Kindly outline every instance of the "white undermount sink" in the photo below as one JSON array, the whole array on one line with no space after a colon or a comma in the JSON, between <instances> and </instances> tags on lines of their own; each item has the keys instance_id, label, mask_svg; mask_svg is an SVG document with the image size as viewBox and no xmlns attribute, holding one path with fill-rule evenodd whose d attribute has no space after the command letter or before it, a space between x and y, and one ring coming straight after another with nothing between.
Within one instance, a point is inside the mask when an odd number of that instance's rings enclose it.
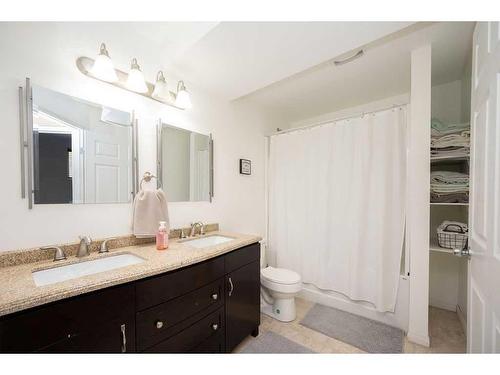
<instances>
[{"instance_id":1,"label":"white undermount sink","mask_svg":"<svg viewBox=\"0 0 500 375\"><path fill-rule=\"evenodd\" d=\"M32 275L36 286L43 286L98 273L140 263L144 261L143 258L127 253L108 256L102 258L75 263L38 271L34 271Z\"/></svg>"},{"instance_id":2,"label":"white undermount sink","mask_svg":"<svg viewBox=\"0 0 500 375\"><path fill-rule=\"evenodd\" d=\"M214 235L210 236L202 237L199 238L182 241L182 243L198 248L202 248L211 246L215 246L220 244L234 240L234 238L227 237L219 235Z\"/></svg>"}]
</instances>

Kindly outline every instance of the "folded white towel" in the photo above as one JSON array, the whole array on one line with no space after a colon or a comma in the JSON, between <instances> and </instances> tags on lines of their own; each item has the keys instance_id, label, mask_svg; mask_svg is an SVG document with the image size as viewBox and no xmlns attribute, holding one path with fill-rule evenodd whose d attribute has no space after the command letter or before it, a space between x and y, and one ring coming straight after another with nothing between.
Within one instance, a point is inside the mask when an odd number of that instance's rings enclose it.
<instances>
[{"instance_id":1,"label":"folded white towel","mask_svg":"<svg viewBox=\"0 0 500 375\"><path fill-rule=\"evenodd\" d=\"M433 137L431 140L431 147L434 148L458 147L468 147L470 144L470 135L468 131L464 131L459 134L450 134L439 137Z\"/></svg>"},{"instance_id":2,"label":"folded white towel","mask_svg":"<svg viewBox=\"0 0 500 375\"><path fill-rule=\"evenodd\" d=\"M151 237L156 235L160 221L165 221L167 224L167 231L169 228L168 202L165 193L160 189L155 190L142 190L138 192L134 200L133 217L133 234L137 237Z\"/></svg>"}]
</instances>

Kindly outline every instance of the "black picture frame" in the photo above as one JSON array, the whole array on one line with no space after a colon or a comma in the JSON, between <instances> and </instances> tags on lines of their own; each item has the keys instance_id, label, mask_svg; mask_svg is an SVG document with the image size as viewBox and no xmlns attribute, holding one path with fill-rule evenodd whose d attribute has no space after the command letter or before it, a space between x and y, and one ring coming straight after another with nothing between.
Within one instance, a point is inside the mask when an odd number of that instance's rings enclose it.
<instances>
[{"instance_id":1,"label":"black picture frame","mask_svg":"<svg viewBox=\"0 0 500 375\"><path fill-rule=\"evenodd\" d=\"M251 160L245 159L240 159L239 162L239 173L245 175L251 175Z\"/></svg>"}]
</instances>

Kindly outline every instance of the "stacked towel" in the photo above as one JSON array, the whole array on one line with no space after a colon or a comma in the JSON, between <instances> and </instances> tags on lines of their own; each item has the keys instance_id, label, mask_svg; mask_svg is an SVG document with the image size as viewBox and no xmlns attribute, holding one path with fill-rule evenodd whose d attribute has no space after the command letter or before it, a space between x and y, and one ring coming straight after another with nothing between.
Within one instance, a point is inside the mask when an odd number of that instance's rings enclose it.
<instances>
[{"instance_id":1,"label":"stacked towel","mask_svg":"<svg viewBox=\"0 0 500 375\"><path fill-rule=\"evenodd\" d=\"M435 171L431 173L430 185L431 191L431 202L438 203L468 203L469 185L469 176L463 173L447 171Z\"/></svg>"},{"instance_id":2,"label":"stacked towel","mask_svg":"<svg viewBox=\"0 0 500 375\"><path fill-rule=\"evenodd\" d=\"M444 124L437 119L433 118L431 121L431 133L432 137L431 142L431 156L435 157L440 156L453 156L460 157L469 155L470 145L470 127L468 123L458 124Z\"/></svg>"}]
</instances>

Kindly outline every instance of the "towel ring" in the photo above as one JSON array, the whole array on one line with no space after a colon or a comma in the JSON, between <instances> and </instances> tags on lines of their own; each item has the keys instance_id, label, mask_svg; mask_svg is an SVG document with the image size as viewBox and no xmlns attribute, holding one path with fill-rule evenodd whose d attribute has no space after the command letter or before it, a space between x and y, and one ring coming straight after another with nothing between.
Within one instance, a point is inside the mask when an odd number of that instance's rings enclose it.
<instances>
[{"instance_id":1,"label":"towel ring","mask_svg":"<svg viewBox=\"0 0 500 375\"><path fill-rule=\"evenodd\" d=\"M142 179L141 180L140 184L140 188L142 191L142 186L143 182L150 182L154 177L158 182L158 184L161 189L161 182L158 178L158 177L154 175L149 172L145 172Z\"/></svg>"}]
</instances>

